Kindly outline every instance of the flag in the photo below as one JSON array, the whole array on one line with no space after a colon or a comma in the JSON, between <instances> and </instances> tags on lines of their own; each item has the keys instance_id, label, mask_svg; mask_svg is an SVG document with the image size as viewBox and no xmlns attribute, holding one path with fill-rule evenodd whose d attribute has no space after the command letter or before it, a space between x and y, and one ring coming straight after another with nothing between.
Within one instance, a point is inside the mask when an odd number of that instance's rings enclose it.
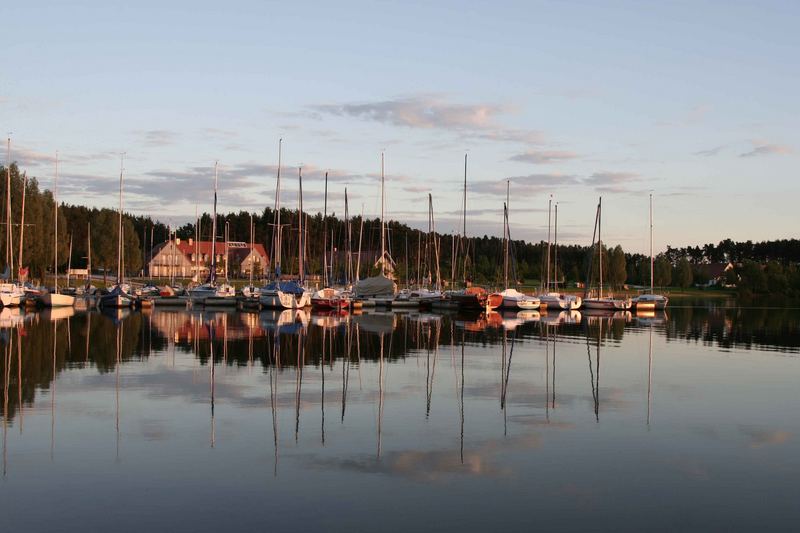
<instances>
[{"instance_id":1,"label":"flag","mask_svg":"<svg viewBox=\"0 0 800 533\"><path fill-rule=\"evenodd\" d=\"M20 267L19 272L19 280L22 282L26 281L29 273L29 268L27 267Z\"/></svg>"}]
</instances>

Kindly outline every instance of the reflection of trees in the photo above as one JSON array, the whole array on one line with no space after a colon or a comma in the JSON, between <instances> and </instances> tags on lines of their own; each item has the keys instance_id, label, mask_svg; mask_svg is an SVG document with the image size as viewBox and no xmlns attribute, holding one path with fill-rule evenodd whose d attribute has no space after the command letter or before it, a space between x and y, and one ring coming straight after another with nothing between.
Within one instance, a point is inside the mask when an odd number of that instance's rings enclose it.
<instances>
[{"instance_id":1,"label":"reflection of trees","mask_svg":"<svg viewBox=\"0 0 800 533\"><path fill-rule=\"evenodd\" d=\"M775 350L780 351L796 351L800 346L800 337L796 334L800 329L800 314L796 309L782 308L728 308L714 307L696 308L677 308L670 310L669 317L666 327L667 338L671 340L681 340L699 342L727 349L734 348Z\"/></svg>"},{"instance_id":2,"label":"reflection of trees","mask_svg":"<svg viewBox=\"0 0 800 533\"><path fill-rule=\"evenodd\" d=\"M3 406L8 405L8 418L13 420L21 406L33 405L37 390L49 389L56 375L67 368L96 368L99 373L115 372L117 327L123 328L121 362L139 360L174 349L195 356L201 365L209 364L212 324L214 332L214 356L216 363L234 366L260 365L264 369L296 368L298 348L302 350L301 363L317 367L343 360L357 367L362 361L379 362L383 335L383 361L389 363L417 353L424 358L442 347L463 342L480 346L499 346L503 341L504 327L492 325L482 316L472 317L424 314L381 314L333 317L315 323L306 319L279 326L266 314L183 311L169 312L158 311L152 314L132 313L120 321L97 312L82 313L58 322L56 360L53 366L53 325L44 314L37 314L15 327L0 330L0 375ZM789 309L745 309L708 306L670 309L662 325L668 340L701 343L722 348L763 349L782 351L800 350L800 311ZM560 341L584 343L586 339L621 342L626 328L626 320L584 316L581 324L562 324L557 326ZM517 343L544 339L542 322L530 321L515 326L514 337Z\"/></svg>"},{"instance_id":3,"label":"reflection of trees","mask_svg":"<svg viewBox=\"0 0 800 533\"><path fill-rule=\"evenodd\" d=\"M95 367L101 373L114 372L116 365L116 326L112 319L100 313L80 314L56 323L57 344L55 354L55 366L53 361L54 324L46 319L44 314L39 314L18 327L3 329L0 338L3 354L7 354L9 345L13 343L11 357L2 357L2 376L8 376L7 388L4 380L2 391L8 390L8 417L13 419L20 406L20 400L25 407L33 404L37 390L48 390L57 374L67 368L84 368ZM141 341L142 315L135 313L120 322L119 327L123 328L122 363L145 356ZM17 356L18 348L21 353Z\"/></svg>"}]
</instances>

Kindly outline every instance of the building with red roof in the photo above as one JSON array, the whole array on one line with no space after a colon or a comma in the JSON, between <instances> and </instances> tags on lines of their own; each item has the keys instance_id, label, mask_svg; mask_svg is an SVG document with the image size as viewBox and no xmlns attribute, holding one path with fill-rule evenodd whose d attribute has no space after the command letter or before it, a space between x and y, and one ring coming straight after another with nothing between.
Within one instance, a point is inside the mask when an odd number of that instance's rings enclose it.
<instances>
[{"instance_id":1,"label":"building with red roof","mask_svg":"<svg viewBox=\"0 0 800 533\"><path fill-rule=\"evenodd\" d=\"M154 249L147 263L149 277L196 277L202 279L208 276L212 257L212 243L208 241L195 241L191 238L186 241L179 238L158 244ZM262 243L251 246L248 242L217 242L215 248L217 271L217 276L240 277L249 276L252 268L254 276L260 276L269 264L269 259Z\"/></svg>"}]
</instances>

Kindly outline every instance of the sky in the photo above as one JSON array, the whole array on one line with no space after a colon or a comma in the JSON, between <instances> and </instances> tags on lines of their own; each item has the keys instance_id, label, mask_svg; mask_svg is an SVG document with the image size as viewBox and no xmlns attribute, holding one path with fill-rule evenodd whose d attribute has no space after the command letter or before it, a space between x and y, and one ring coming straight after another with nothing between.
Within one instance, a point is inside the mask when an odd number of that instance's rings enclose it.
<instances>
[{"instance_id":1,"label":"sky","mask_svg":"<svg viewBox=\"0 0 800 533\"><path fill-rule=\"evenodd\" d=\"M299 166L303 168L305 209L323 210L324 172L329 172L328 210L342 215L346 187L352 213L379 214L381 152L385 154L387 216L426 229L428 194L432 194L438 231L459 230L465 157L467 153L468 235L500 235L508 181L511 237L538 240L547 237L549 198L559 205L559 242L590 245L598 197L603 196L603 241L644 253L648 248L648 194L654 197L655 249L732 240L796 238L800 225L798 165L800 161L800 66L800 3L775 1L367 2L148 2L32 2L0 4L4 53L0 76L0 133L11 133L11 158L48 188L52 187L56 150L60 160L59 196L64 202L115 207L121 154L125 153L125 207L175 225L194 219L195 209L211 212L214 161L219 161L219 211L259 211L274 203L279 141L282 137L282 205L296 207Z\"/></svg>"}]
</instances>

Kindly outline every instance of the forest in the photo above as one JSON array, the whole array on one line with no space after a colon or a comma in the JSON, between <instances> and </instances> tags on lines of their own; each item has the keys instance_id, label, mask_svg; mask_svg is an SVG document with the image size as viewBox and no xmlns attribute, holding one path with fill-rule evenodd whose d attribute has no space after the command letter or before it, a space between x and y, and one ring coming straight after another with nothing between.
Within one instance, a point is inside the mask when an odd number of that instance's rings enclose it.
<instances>
[{"instance_id":1,"label":"forest","mask_svg":"<svg viewBox=\"0 0 800 533\"><path fill-rule=\"evenodd\" d=\"M58 236L54 239L53 193L40 187L36 177L26 178L13 163L10 168L12 209L13 272L19 266L19 241L23 236L22 265L30 268L32 278L41 278L53 269L53 242L58 244L59 269L86 267L90 241L93 272L111 272L116 269L118 212L112 209L63 204L59 207ZM757 242L737 242L726 239L716 244L679 248L670 247L655 259L654 284L659 287L704 285L709 281L704 265L721 262L733 262L737 268L727 274L729 284L743 287L755 294L778 290L799 291L798 266L800 259L800 240L794 239ZM457 236L439 233L434 240L427 233L397 221L387 221L387 248L396 264L396 275L401 282L419 280L433 272L437 247L442 280L458 283L466 278L476 283L498 286L503 282L504 239L496 236L473 237L464 242ZM306 241L306 274L321 274L323 250L333 259L333 278L344 278L348 227L343 217L333 213L325 220L321 213L305 214ZM168 238L168 226L148 216L135 216L128 213L123 215L124 267L127 275L146 275L145 265L151 249ZM608 286L618 288L624 285L650 285L650 257L636 253L627 253L617 245L604 247L604 281ZM222 236L227 223L230 240L250 242L251 215L254 241L263 244L271 257L274 210L266 206L261 213L240 212L217 215L218 239ZM546 275L547 243L512 240L509 247L511 279L527 285L537 285ZM560 245L551 247L551 257L556 266L550 278L571 286L585 281L590 265L598 257L588 245ZM350 218L350 246L354 258L360 246L362 252L361 277L377 272L374 263L380 253L380 219L366 218ZM281 209L281 222L285 225L282 242L284 273L297 273L298 215L296 210ZM205 213L200 217L199 232L201 240L211 240L211 214ZM175 229L177 236L184 239L195 238L195 223L189 223ZM0 228L0 239L5 243L8 229L4 223ZM20 226L24 188L25 226ZM6 255L0 258L0 268L6 268ZM3 179L3 199L6 200L6 185ZM6 218L6 205L3 201L3 222ZM0 175L6 175L6 168L0 167Z\"/></svg>"}]
</instances>

